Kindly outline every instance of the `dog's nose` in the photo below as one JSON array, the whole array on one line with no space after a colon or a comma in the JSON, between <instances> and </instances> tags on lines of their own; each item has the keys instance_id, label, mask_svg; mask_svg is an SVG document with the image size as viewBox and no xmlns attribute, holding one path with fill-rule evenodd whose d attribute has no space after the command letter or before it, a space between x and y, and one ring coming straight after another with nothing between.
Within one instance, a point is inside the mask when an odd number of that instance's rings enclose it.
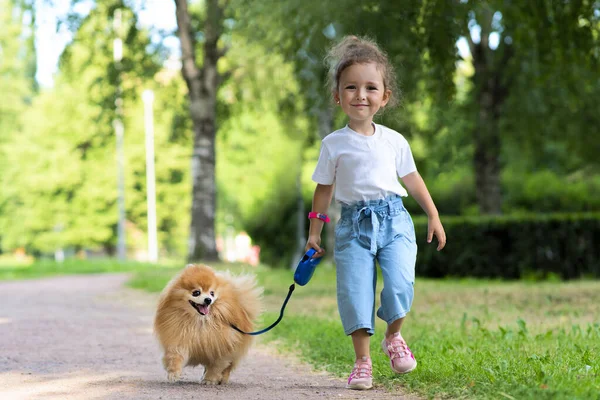
<instances>
[{"instance_id":1,"label":"dog's nose","mask_svg":"<svg viewBox=\"0 0 600 400\"><path fill-rule=\"evenodd\" d=\"M208 298L205 298L204 302L206 305L210 305L212 303L212 299Z\"/></svg>"}]
</instances>

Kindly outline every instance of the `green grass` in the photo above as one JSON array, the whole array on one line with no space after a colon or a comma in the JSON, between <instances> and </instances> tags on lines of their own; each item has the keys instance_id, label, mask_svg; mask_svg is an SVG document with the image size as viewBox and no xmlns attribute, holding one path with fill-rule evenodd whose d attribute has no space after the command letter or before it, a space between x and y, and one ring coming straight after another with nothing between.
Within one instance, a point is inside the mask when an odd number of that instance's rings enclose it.
<instances>
[{"instance_id":1,"label":"green grass","mask_svg":"<svg viewBox=\"0 0 600 400\"><path fill-rule=\"evenodd\" d=\"M404 377L392 373L379 347L386 326L379 320L371 344L375 382L392 390L399 389L432 398L523 399L600 399L600 281L552 282L512 282L473 280L430 280L417 278L413 308L402 331L419 362L418 369ZM296 288L282 321L276 328L260 337L260 341L274 343L284 351L292 351L311 364L341 377L347 377L353 361L352 341L344 335L338 315L335 294L335 270L324 262L306 286ZM31 271L22 268L0 269L0 279L34 277L36 269L42 276L60 273L113 272L126 269L135 273L129 285L157 293L181 267L169 265L159 267L137 264L75 262L67 266L35 265ZM267 310L257 325L257 330L275 321L293 278L291 271L219 263L215 268L255 272L265 291L265 306Z\"/></svg>"},{"instance_id":2,"label":"green grass","mask_svg":"<svg viewBox=\"0 0 600 400\"><path fill-rule=\"evenodd\" d=\"M371 343L375 382L392 390L400 389L431 398L530 399L600 399L600 282L590 281L564 282L513 282L470 280L439 280L417 279L413 309L406 321L403 332L419 362L418 369L404 377L392 373L379 347L386 325L379 320ZM350 338L345 337L338 317L335 295L335 271L330 265L322 264L306 286L296 288L282 322L273 330L259 337L262 342L273 342L285 351L292 351L315 366L341 377L347 377L353 362L353 352ZM276 319L289 286L293 280L291 271L275 270L260 267L254 270L265 289L265 301L267 310L256 328L262 328ZM131 282L133 286L159 292L171 276L167 270L141 273ZM242 266L221 265L234 271L250 270Z\"/></svg>"},{"instance_id":3,"label":"green grass","mask_svg":"<svg viewBox=\"0 0 600 400\"><path fill-rule=\"evenodd\" d=\"M61 263L56 262L52 260L40 260L30 264L4 263L0 265L0 280L32 279L60 275L107 273L129 272L144 271L151 269L167 269L172 268L176 264L170 263L162 264L158 266L151 264L131 261L123 262L111 259L84 260L72 259L68 259Z\"/></svg>"}]
</instances>

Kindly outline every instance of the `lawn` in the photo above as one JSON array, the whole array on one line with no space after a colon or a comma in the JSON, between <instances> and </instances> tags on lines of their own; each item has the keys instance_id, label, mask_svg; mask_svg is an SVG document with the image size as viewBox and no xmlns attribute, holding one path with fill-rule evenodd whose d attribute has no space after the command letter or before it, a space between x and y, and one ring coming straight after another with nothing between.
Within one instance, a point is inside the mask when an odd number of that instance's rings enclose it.
<instances>
[{"instance_id":1,"label":"lawn","mask_svg":"<svg viewBox=\"0 0 600 400\"><path fill-rule=\"evenodd\" d=\"M379 347L385 327L379 320L372 344L375 383L394 390L398 388L430 398L533 399L600 399L600 281L550 282L515 282L468 280L433 280L417 278L415 302L403 329L403 333L419 362L418 369L404 377L392 373ZM263 343L276 343L282 351L292 351L317 368L326 370L341 377L347 377L353 361L351 340L344 336L338 317L335 296L335 272L331 265L322 262L311 281L305 286L296 288L282 321L276 328L259 337ZM58 268L50 262L40 269L41 274L100 272L126 270L132 271L133 277L129 285L158 293L179 268L168 265L159 267L132 263L125 264L76 262L68 266ZM276 319L292 279L292 271L270 269L265 267L253 268L241 265L221 264L217 268L226 268L235 272L251 270L257 274L260 284L264 286L266 312L256 326L261 329ZM0 279L34 277L38 267L16 268L7 273L5 268L0 268Z\"/></svg>"},{"instance_id":2,"label":"lawn","mask_svg":"<svg viewBox=\"0 0 600 400\"><path fill-rule=\"evenodd\" d=\"M403 331L419 363L417 370L403 377L392 373L379 347L385 327L380 320L372 342L375 382L391 389L400 387L427 397L510 399L600 399L600 281L556 282L513 282L470 280L438 280L418 279L415 287L416 299ZM306 286L296 288L282 322L273 330L261 336L262 341L271 341L298 354L317 368L326 370L342 377L347 376L354 360L350 339L344 337L338 317L335 296L335 273L332 265L322 264ZM276 319L282 302L293 279L290 271L254 268L264 289L267 312L258 327L266 326ZM131 280L131 286L160 290L171 275L164 271L148 271ZM228 269L245 269L239 265Z\"/></svg>"},{"instance_id":3,"label":"lawn","mask_svg":"<svg viewBox=\"0 0 600 400\"><path fill-rule=\"evenodd\" d=\"M156 265L145 263L128 261L122 262L112 259L97 259L83 260L72 258L60 263L50 260L39 260L33 263L19 263L0 260L0 280L32 279L51 276L73 274L111 273L144 271L150 268L157 269ZM181 264L171 263L166 263L159 266L158 269L166 269L173 272L173 266Z\"/></svg>"}]
</instances>

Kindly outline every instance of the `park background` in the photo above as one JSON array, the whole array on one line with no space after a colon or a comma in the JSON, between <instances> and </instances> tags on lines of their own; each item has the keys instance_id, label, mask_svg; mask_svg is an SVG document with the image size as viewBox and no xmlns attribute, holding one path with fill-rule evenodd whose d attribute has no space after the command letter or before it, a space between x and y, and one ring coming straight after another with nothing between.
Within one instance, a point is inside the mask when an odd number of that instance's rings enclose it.
<instances>
[{"instance_id":1,"label":"park background","mask_svg":"<svg viewBox=\"0 0 600 400\"><path fill-rule=\"evenodd\" d=\"M419 248L418 279L422 279L421 301L417 282L416 332L446 332L447 337L416 343L416 352L442 348L447 359L429 360L431 368L401 382L412 390L433 395L515 396L592 396L600 391L597 342L600 335L598 300L600 265L600 4L596 1L356 1L270 0L142 1L0 0L0 270L6 279L58 273L132 270L137 272L137 286L156 291L187 261L206 261L227 268L247 268L219 263L240 259L258 274L275 311L285 282L303 249L314 183L310 180L319 152L320 138L345 124L344 115L333 106L326 84L327 67L323 61L327 48L346 34L367 35L380 43L397 70L402 103L375 119L403 134L411 144L416 163L436 203L448 235L448 246L440 253L426 243L426 219L412 198L405 202L416 224ZM326 332L340 339L335 314L332 266L328 259L318 282L306 289L318 306L314 316L330 321L312 334L322 341ZM309 356L316 365L342 374L345 362L336 367L328 353ZM146 133L153 131L155 180L148 180ZM473 361L467 338L481 341L481 365ZM297 309L289 324L306 327L307 310ZM507 358L499 353L513 346L533 350ZM240 256L230 249L236 238L252 251ZM279 335L293 343L299 330L283 327ZM325 247L333 253L332 223L324 235ZM149 186L154 186L156 213L149 212ZM446 300L455 312L435 308ZM330 210L334 220L339 211L335 203ZM348 351L330 344L329 351Z\"/></svg>"}]
</instances>

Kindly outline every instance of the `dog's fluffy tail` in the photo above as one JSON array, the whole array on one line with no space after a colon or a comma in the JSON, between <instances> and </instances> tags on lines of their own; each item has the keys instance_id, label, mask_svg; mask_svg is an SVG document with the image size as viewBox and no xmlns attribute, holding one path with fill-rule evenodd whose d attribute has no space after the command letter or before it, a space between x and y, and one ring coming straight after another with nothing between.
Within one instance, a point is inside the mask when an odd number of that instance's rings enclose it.
<instances>
[{"instance_id":1,"label":"dog's fluffy tail","mask_svg":"<svg viewBox=\"0 0 600 400\"><path fill-rule=\"evenodd\" d=\"M255 321L259 314L263 311L262 306L263 289L258 286L255 274L246 274L234 275L229 272L231 271L219 272L225 278L233 285L238 296L239 302L251 321Z\"/></svg>"}]
</instances>

